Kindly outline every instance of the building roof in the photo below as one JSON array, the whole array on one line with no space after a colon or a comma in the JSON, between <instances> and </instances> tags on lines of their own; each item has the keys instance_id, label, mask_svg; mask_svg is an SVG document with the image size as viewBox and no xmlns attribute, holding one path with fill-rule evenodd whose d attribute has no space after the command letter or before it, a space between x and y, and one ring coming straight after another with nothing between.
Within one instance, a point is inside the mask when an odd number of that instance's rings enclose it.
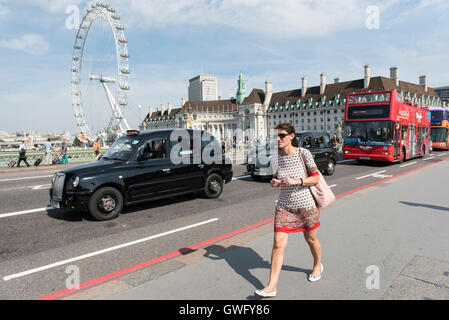
<instances>
[{"instance_id":1,"label":"building roof","mask_svg":"<svg viewBox=\"0 0 449 320\"><path fill-rule=\"evenodd\" d=\"M212 113L225 112L229 112L238 111L239 108L237 104L235 99L231 99L227 100L203 101L187 101L181 109L180 112L183 113L189 112L191 109L191 112L202 113L210 112Z\"/></svg>"},{"instance_id":2,"label":"building roof","mask_svg":"<svg viewBox=\"0 0 449 320\"><path fill-rule=\"evenodd\" d=\"M313 102L320 101L322 97L325 96L327 100L334 99L338 93L341 99L347 98L345 95L360 92L369 91L384 91L397 90L398 92L402 91L405 93L409 92L412 94L416 93L419 98L422 95L434 97L438 98L439 97L435 90L429 87L425 90L424 86L403 81L399 81L399 86L396 86L395 81L389 78L381 77L372 77L368 88L364 88L364 79L355 80L343 82L326 84L323 96L320 94L320 86L316 86L307 88L305 96L301 98L301 89L297 89L286 91L273 93L269 105L270 108L277 103L282 106L289 100L289 104L294 104L299 99L303 102L308 101L311 97Z\"/></svg>"},{"instance_id":3,"label":"building roof","mask_svg":"<svg viewBox=\"0 0 449 320\"><path fill-rule=\"evenodd\" d=\"M242 103L243 105L258 104L263 104L263 103L265 99L265 93L263 90L259 89L253 89L248 97L244 98Z\"/></svg>"}]
</instances>

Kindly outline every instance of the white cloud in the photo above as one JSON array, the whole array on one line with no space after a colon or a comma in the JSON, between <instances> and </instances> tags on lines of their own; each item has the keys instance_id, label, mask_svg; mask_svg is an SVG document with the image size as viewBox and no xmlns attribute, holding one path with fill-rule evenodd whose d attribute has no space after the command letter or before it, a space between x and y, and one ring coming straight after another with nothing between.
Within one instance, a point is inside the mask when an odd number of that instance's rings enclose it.
<instances>
[{"instance_id":1,"label":"white cloud","mask_svg":"<svg viewBox=\"0 0 449 320\"><path fill-rule=\"evenodd\" d=\"M39 55L47 53L50 49L50 45L41 35L33 34L26 34L18 38L6 40L0 40L0 47L9 49L14 50L23 51L27 53L35 55Z\"/></svg>"},{"instance_id":2,"label":"white cloud","mask_svg":"<svg viewBox=\"0 0 449 320\"><path fill-rule=\"evenodd\" d=\"M122 0L111 3L123 17L125 24L144 28L153 27L178 26L197 26L206 28L210 26L219 27L228 27L247 32L284 38L326 36L344 30L364 28L367 16L366 9L373 2L368 0L326 0L322 1L306 0L302 1L290 0L285 0L281 2L277 0L232 0L220 1L216 0L204 1L191 0L173 1L143 0ZM382 11L396 2L383 0L376 3Z\"/></svg>"},{"instance_id":3,"label":"white cloud","mask_svg":"<svg viewBox=\"0 0 449 320\"><path fill-rule=\"evenodd\" d=\"M6 16L10 11L6 6L0 4L0 17Z\"/></svg>"},{"instance_id":4,"label":"white cloud","mask_svg":"<svg viewBox=\"0 0 449 320\"><path fill-rule=\"evenodd\" d=\"M3 0L4 3L9 3L15 6L38 7L50 13L56 14L57 13L64 13L67 7L71 5L77 5L84 1L80 0L19 0L21 1L13 0Z\"/></svg>"}]
</instances>

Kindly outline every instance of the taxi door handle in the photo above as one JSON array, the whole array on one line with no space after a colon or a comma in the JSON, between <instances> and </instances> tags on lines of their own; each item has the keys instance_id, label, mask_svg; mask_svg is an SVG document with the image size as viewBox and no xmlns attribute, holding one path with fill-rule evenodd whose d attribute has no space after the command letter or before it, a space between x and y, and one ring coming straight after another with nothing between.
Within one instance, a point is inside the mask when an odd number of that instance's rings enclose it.
<instances>
[{"instance_id":1,"label":"taxi door handle","mask_svg":"<svg viewBox=\"0 0 449 320\"><path fill-rule=\"evenodd\" d=\"M169 173L170 171L170 169L163 169L163 172Z\"/></svg>"}]
</instances>

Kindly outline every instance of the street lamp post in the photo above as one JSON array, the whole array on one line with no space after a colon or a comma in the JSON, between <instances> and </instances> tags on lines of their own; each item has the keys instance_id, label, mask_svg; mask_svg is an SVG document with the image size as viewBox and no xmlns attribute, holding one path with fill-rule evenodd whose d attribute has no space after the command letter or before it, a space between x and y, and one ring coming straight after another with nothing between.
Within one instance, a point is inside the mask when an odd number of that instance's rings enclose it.
<instances>
[{"instance_id":1,"label":"street lamp post","mask_svg":"<svg viewBox=\"0 0 449 320\"><path fill-rule=\"evenodd\" d=\"M141 122L140 121L141 117L141 113L142 105L139 105L138 108L138 127L139 129L142 128Z\"/></svg>"}]
</instances>

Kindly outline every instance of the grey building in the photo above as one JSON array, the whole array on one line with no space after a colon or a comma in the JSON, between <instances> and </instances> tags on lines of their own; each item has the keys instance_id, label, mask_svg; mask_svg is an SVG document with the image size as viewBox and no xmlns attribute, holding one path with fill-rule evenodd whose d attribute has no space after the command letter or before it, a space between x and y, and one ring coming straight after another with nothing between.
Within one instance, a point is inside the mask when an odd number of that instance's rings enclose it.
<instances>
[{"instance_id":1,"label":"grey building","mask_svg":"<svg viewBox=\"0 0 449 320\"><path fill-rule=\"evenodd\" d=\"M213 101L218 100L218 82L217 77L209 75L199 75L189 80L188 95L188 101Z\"/></svg>"},{"instance_id":2,"label":"grey building","mask_svg":"<svg viewBox=\"0 0 449 320\"><path fill-rule=\"evenodd\" d=\"M439 97L445 100L448 100L449 98L449 86L442 86L444 87L440 87L434 88L435 92L437 93Z\"/></svg>"}]
</instances>

